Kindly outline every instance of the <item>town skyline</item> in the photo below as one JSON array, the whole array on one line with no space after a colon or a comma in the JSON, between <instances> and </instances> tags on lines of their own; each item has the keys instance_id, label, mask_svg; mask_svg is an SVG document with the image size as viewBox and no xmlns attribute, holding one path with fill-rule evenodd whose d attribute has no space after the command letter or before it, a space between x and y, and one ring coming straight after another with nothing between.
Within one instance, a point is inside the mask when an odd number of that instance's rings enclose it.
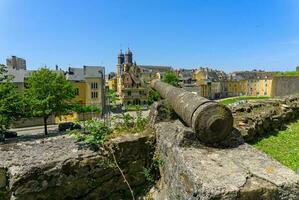
<instances>
[{"instance_id":1,"label":"town skyline","mask_svg":"<svg viewBox=\"0 0 299 200\"><path fill-rule=\"evenodd\" d=\"M155 65L170 65L176 68L193 68L201 66L215 68L229 72L258 69L268 71L291 71L298 65L299 50L298 17L299 4L294 0L280 1L240 1L236 3L230 0L221 2L217 1L207 2L203 1L195 3L191 1L186 2L160 1L143 2L137 1L92 1L84 4L76 2L60 1L41 2L32 0L27 1L3 0L0 4L0 26L3 27L0 32L0 40L1 46L0 53L1 63L5 63L5 58L14 55L24 58L28 61L28 69L36 69L45 65L51 67L60 66L65 70L70 66L95 65L105 66L108 73L116 70L116 56L121 48L124 52L129 46L136 56L136 63Z\"/></svg>"}]
</instances>

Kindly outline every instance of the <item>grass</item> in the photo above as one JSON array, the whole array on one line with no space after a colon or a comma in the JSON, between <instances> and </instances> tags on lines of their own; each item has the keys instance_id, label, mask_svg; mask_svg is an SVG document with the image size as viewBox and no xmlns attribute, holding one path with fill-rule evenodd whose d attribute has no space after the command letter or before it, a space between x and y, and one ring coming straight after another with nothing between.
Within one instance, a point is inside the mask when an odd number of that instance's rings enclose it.
<instances>
[{"instance_id":1,"label":"grass","mask_svg":"<svg viewBox=\"0 0 299 200\"><path fill-rule=\"evenodd\" d=\"M268 99L271 97L263 96L242 96L238 97L234 97L222 99L218 101L220 103L226 105L230 104L243 100L261 100Z\"/></svg>"},{"instance_id":2,"label":"grass","mask_svg":"<svg viewBox=\"0 0 299 200\"><path fill-rule=\"evenodd\" d=\"M261 138L260 140L253 144L253 146L271 156L279 162L295 171L299 169L299 119L298 121L290 124L286 130L281 131L274 135L270 135L269 137L265 138Z\"/></svg>"},{"instance_id":3,"label":"grass","mask_svg":"<svg viewBox=\"0 0 299 200\"><path fill-rule=\"evenodd\" d=\"M124 108L128 111L137 111L141 110L146 109L146 107L141 105L128 105Z\"/></svg>"},{"instance_id":4,"label":"grass","mask_svg":"<svg viewBox=\"0 0 299 200\"><path fill-rule=\"evenodd\" d=\"M297 71L289 71L287 72L280 72L274 73L274 76L299 76L299 72Z\"/></svg>"}]
</instances>

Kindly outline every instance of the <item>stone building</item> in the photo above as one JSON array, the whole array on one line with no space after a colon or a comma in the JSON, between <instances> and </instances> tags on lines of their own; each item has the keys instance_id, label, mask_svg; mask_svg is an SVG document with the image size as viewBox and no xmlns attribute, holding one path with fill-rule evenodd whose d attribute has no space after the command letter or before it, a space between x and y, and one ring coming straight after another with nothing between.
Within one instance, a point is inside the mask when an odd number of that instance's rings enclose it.
<instances>
[{"instance_id":1,"label":"stone building","mask_svg":"<svg viewBox=\"0 0 299 200\"><path fill-rule=\"evenodd\" d=\"M135 105L147 105L148 97L148 89L145 83L141 77L140 76L141 69L135 64L137 63L133 63L133 54L129 48L125 54L123 54L121 50L118 56L117 73L117 93L119 97L120 101L121 104L125 106L128 105L134 104Z\"/></svg>"},{"instance_id":2,"label":"stone building","mask_svg":"<svg viewBox=\"0 0 299 200\"><path fill-rule=\"evenodd\" d=\"M26 60L22 58L20 58L16 56L11 56L11 58L7 58L6 61L6 66L10 68L12 68L18 70L26 70Z\"/></svg>"},{"instance_id":3,"label":"stone building","mask_svg":"<svg viewBox=\"0 0 299 200\"><path fill-rule=\"evenodd\" d=\"M211 99L221 98L226 96L225 89L225 85L222 83L227 79L227 75L225 72L218 70L212 70L214 69L200 67L198 70L194 71L193 76L193 77L196 81L197 86L201 88L200 90L201 92L201 96Z\"/></svg>"},{"instance_id":4,"label":"stone building","mask_svg":"<svg viewBox=\"0 0 299 200\"><path fill-rule=\"evenodd\" d=\"M162 80L166 72L170 72L173 71L172 67L170 66L165 66L147 65L138 65L139 70L140 69L139 73L140 77L145 83L149 83L152 80L157 78Z\"/></svg>"},{"instance_id":5,"label":"stone building","mask_svg":"<svg viewBox=\"0 0 299 200\"><path fill-rule=\"evenodd\" d=\"M105 97L104 93L105 81L105 68L101 66L83 66L83 68L76 68L70 67L66 73L66 78L74 84L76 96L74 100L82 105L91 106L96 106L104 110L105 106Z\"/></svg>"}]
</instances>

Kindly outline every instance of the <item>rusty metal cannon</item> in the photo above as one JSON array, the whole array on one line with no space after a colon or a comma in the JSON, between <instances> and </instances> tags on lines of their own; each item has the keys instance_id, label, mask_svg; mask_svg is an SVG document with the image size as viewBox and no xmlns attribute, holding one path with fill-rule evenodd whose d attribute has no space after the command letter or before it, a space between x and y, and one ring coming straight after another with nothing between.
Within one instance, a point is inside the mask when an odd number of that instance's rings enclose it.
<instances>
[{"instance_id":1,"label":"rusty metal cannon","mask_svg":"<svg viewBox=\"0 0 299 200\"><path fill-rule=\"evenodd\" d=\"M197 135L198 139L204 142L209 144L218 143L224 140L231 132L233 123L233 119L231 111L225 106L218 103L199 96L191 92L185 90L181 88L177 88L159 80L153 80L151 83L151 87L155 90L159 92L164 99L168 100L174 110L186 124L192 128Z\"/></svg>"}]
</instances>

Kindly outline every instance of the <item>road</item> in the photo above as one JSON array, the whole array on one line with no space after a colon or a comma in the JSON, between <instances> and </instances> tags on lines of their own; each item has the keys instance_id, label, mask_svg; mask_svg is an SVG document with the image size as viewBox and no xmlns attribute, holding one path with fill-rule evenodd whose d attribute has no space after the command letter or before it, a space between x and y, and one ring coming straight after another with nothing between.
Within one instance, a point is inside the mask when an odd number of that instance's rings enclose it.
<instances>
[{"instance_id":1,"label":"road","mask_svg":"<svg viewBox=\"0 0 299 200\"><path fill-rule=\"evenodd\" d=\"M12 131L17 132L18 136L22 136L39 135L43 135L44 133L44 126L32 126L34 127L31 127L15 128L9 130ZM48 125L48 132L49 134L54 133L56 133L58 129L58 125ZM129 111L125 113L129 113L132 117L136 117L137 116L137 112L135 111ZM141 111L143 117L148 117L149 113L149 110L144 110L146 111ZM112 113L112 116L121 116L121 113Z\"/></svg>"},{"instance_id":2,"label":"road","mask_svg":"<svg viewBox=\"0 0 299 200\"><path fill-rule=\"evenodd\" d=\"M22 136L27 135L25 136L32 135L37 135L44 134L44 126L32 126L34 127L30 127L16 128L10 129L10 131L12 131L17 132L18 136ZM51 133L56 132L58 129L58 125L49 125L47 126L48 128L48 132Z\"/></svg>"}]
</instances>

